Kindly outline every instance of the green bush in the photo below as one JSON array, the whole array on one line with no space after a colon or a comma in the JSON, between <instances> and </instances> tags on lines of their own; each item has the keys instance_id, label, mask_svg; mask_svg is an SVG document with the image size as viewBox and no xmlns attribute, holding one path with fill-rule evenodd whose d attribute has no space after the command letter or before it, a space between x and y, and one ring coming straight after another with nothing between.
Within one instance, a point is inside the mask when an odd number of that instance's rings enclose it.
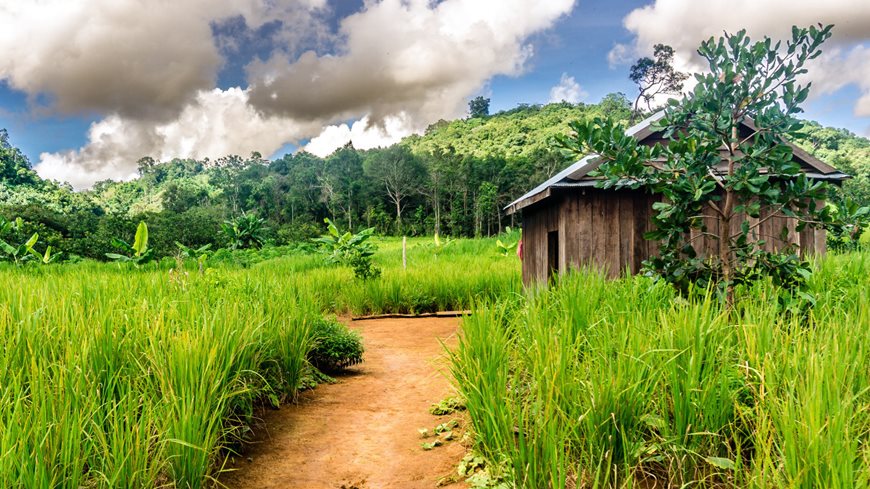
<instances>
[{"instance_id":1,"label":"green bush","mask_svg":"<svg viewBox=\"0 0 870 489\"><path fill-rule=\"evenodd\" d=\"M312 326L313 337L315 345L309 354L309 362L322 371L332 372L343 369L362 362L364 349L361 336L358 332L351 329L334 319L326 318L315 322Z\"/></svg>"}]
</instances>

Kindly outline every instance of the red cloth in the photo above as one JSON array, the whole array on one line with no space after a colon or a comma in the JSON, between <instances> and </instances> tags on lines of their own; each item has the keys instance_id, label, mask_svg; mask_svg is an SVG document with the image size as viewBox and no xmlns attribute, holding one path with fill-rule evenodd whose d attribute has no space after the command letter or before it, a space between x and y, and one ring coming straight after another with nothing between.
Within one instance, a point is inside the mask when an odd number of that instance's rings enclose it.
<instances>
[{"instance_id":1,"label":"red cloth","mask_svg":"<svg viewBox=\"0 0 870 489\"><path fill-rule=\"evenodd\" d=\"M517 249L517 255L520 260L524 259L523 258L523 242L521 238L518 242Z\"/></svg>"}]
</instances>

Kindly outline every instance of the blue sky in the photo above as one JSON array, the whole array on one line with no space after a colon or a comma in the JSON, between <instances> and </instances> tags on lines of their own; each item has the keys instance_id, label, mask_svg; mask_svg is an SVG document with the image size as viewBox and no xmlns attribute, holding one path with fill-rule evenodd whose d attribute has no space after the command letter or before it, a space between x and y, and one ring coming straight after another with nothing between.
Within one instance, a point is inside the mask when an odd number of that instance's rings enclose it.
<instances>
[{"instance_id":1,"label":"blue sky","mask_svg":"<svg viewBox=\"0 0 870 489\"><path fill-rule=\"evenodd\" d=\"M481 93L491 98L491 111L507 110L521 103L547 103L554 86L565 76L578 85L582 101L595 102L608 93L620 91L633 98L634 88L627 78L629 63L657 42L674 43L679 58L691 62L691 41L748 19L755 33L776 35L780 26L844 12L846 28L831 50L839 56L826 67L841 66L842 75L823 73L820 82L827 92L806 104L808 118L863 134L870 134L870 115L860 102L870 91L865 81L870 75L870 10L864 0L831 0L828 6L796 0L807 5L795 19L780 19L779 0L770 0L747 17L698 24L694 0L552 0L542 3L526 0L505 0L488 8L511 8L497 24L471 0L441 0L468 15L478 15L512 37L468 53L467 45L441 46L441 37L426 38L448 10L416 0L413 7L391 0L364 9L362 0L328 0L293 0L301 6L279 10L263 0L243 0L253 6L244 13L233 12L230 0L206 0L175 8L156 28L165 28L166 45L161 45L160 31L144 41L124 30L96 44L81 45L77 57L61 58L67 39L35 46L29 56L0 61L0 126L8 129L12 141L38 166L42 152L52 154L42 167L48 176L85 186L100 177L125 178L137 153L147 152L157 157L200 157L210 152L258 150L268 155L291 151L316 137L327 148L352 139L355 144L385 144L445 116L453 118L468 99ZM410 55L415 71L433 70L432 78L448 80L429 88L426 80L409 83L390 80L380 89L381 78L358 70L369 65L404 75L399 61L406 44L419 44ZM51 11L74 26L77 14L90 19L105 0L73 0ZM4 25L21 25L21 40L29 37L27 22L37 22L49 12L23 6ZM173 22L206 15L206 24L186 38L179 38ZM725 18L737 0L712 0L705 7ZM105 64L107 73L119 72L119 80L87 79L87 72ZM629 52L626 62L611 66L607 55L619 44ZM500 58L520 59L523 46L532 48L518 73ZM117 39L118 49L112 56L97 52ZM347 79L346 86L323 83L332 75ZM385 121L381 132L369 129L370 118ZM419 34L403 26L420 18L422 27ZM380 30L397 40L372 40ZM315 52L305 62L298 57L307 49ZM361 90L370 75L374 89ZM92 123L97 125L97 137L87 134ZM417 63L428 56L435 61L429 66ZM163 85L182 88L167 94ZM442 69L458 56L462 62ZM153 82L138 83L155 72ZM232 124L251 126L234 132ZM35 69L32 57L43 56ZM276 135L263 139L259 135L268 132ZM354 22L341 23L355 13ZM686 33L674 27L685 23Z\"/></svg>"},{"instance_id":2,"label":"blue sky","mask_svg":"<svg viewBox=\"0 0 870 489\"><path fill-rule=\"evenodd\" d=\"M559 21L551 31L535 36L535 56L529 67L529 72L519 77L497 76L491 84L492 107L496 110L510 109L520 103L544 103L548 101L550 89L559 82L562 72L574 78L589 95L586 101L595 102L610 92L623 92L630 96L634 89L628 78L628 66L622 66L612 69L608 66L607 54L616 42L629 42L632 36L622 25L622 20L632 9L642 6L645 2L629 0L590 0L577 5L571 15Z\"/></svg>"}]
</instances>

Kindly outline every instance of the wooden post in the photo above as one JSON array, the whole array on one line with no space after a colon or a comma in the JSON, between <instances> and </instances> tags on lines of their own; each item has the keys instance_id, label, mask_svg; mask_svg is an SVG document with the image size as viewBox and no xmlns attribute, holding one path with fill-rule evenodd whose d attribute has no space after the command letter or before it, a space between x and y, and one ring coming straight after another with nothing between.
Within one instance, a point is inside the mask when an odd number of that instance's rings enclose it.
<instances>
[{"instance_id":1,"label":"wooden post","mask_svg":"<svg viewBox=\"0 0 870 489\"><path fill-rule=\"evenodd\" d=\"M407 237L403 236L402 245L402 257L403 269L407 269L406 247L406 238Z\"/></svg>"}]
</instances>

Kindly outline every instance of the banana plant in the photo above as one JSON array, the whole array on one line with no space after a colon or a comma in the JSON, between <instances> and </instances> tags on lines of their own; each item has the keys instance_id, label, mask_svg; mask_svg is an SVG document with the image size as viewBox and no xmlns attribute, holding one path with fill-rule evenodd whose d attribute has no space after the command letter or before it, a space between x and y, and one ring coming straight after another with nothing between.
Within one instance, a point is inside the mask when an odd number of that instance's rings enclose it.
<instances>
[{"instance_id":1,"label":"banana plant","mask_svg":"<svg viewBox=\"0 0 870 489\"><path fill-rule=\"evenodd\" d=\"M0 239L0 252L9 260L18 265L20 265L29 260L35 255L40 255L33 248L38 240L38 233L34 233L31 237L22 243L15 245L11 244L5 239ZM19 217L13 221L8 221L0 217L0 237L11 231L21 231L24 224L23 220Z\"/></svg>"},{"instance_id":2,"label":"banana plant","mask_svg":"<svg viewBox=\"0 0 870 489\"><path fill-rule=\"evenodd\" d=\"M112 245L122 251L125 254L113 253L105 253L108 258L117 262L131 262L138 266L146 263L153 258L153 250L148 248L148 231L147 226L144 221L140 221L134 238L134 242L130 244L118 238L112 239Z\"/></svg>"},{"instance_id":3,"label":"banana plant","mask_svg":"<svg viewBox=\"0 0 870 489\"><path fill-rule=\"evenodd\" d=\"M265 242L266 221L252 213L250 214L243 212L242 215L230 220L226 220L221 226L221 230L227 239L231 249L237 249L258 248L262 247Z\"/></svg>"},{"instance_id":4,"label":"banana plant","mask_svg":"<svg viewBox=\"0 0 870 489\"><path fill-rule=\"evenodd\" d=\"M519 242L519 238L515 240L511 240L509 241L506 237L504 243L501 239L497 239L496 245L500 253L504 256L510 256L514 252L515 252ZM507 237L510 236L513 230L508 226L505 233ZM521 236L521 229L520 231L520 238Z\"/></svg>"},{"instance_id":5,"label":"banana plant","mask_svg":"<svg viewBox=\"0 0 870 489\"><path fill-rule=\"evenodd\" d=\"M196 259L199 271L202 275L204 271L204 265L210 253L211 244L207 244L195 249L184 245L176 240L175 244L179 249L179 253L182 258L189 259Z\"/></svg>"},{"instance_id":6,"label":"banana plant","mask_svg":"<svg viewBox=\"0 0 870 489\"><path fill-rule=\"evenodd\" d=\"M46 265L57 262L60 258L63 252L53 252L53 248L50 244L46 249L44 253L40 253L31 247L29 251L32 256L43 264Z\"/></svg>"},{"instance_id":7,"label":"banana plant","mask_svg":"<svg viewBox=\"0 0 870 489\"><path fill-rule=\"evenodd\" d=\"M327 263L348 265L352 268L356 277L363 279L376 278L381 274L380 270L372 264L372 259L377 247L368 240L373 236L374 228L368 228L354 234L349 231L342 234L331 220L327 218L323 221L327 224L328 234L312 240L320 245L320 252L325 255Z\"/></svg>"},{"instance_id":8,"label":"banana plant","mask_svg":"<svg viewBox=\"0 0 870 489\"><path fill-rule=\"evenodd\" d=\"M448 236L445 240L441 240L439 234L435 233L433 242L435 259L437 258L441 252L454 243L454 240L449 237Z\"/></svg>"},{"instance_id":9,"label":"banana plant","mask_svg":"<svg viewBox=\"0 0 870 489\"><path fill-rule=\"evenodd\" d=\"M16 222L9 221L4 218L5 217L0 216L0 236L4 235L11 230L13 230L16 223L17 222L20 222L20 218L16 219Z\"/></svg>"},{"instance_id":10,"label":"banana plant","mask_svg":"<svg viewBox=\"0 0 870 489\"><path fill-rule=\"evenodd\" d=\"M8 259L17 265L20 265L32 258L35 255L39 256L39 253L34 250L33 247L38 241L38 233L34 233L28 240L16 246L9 243L6 240L0 239L0 250L5 254Z\"/></svg>"}]
</instances>

